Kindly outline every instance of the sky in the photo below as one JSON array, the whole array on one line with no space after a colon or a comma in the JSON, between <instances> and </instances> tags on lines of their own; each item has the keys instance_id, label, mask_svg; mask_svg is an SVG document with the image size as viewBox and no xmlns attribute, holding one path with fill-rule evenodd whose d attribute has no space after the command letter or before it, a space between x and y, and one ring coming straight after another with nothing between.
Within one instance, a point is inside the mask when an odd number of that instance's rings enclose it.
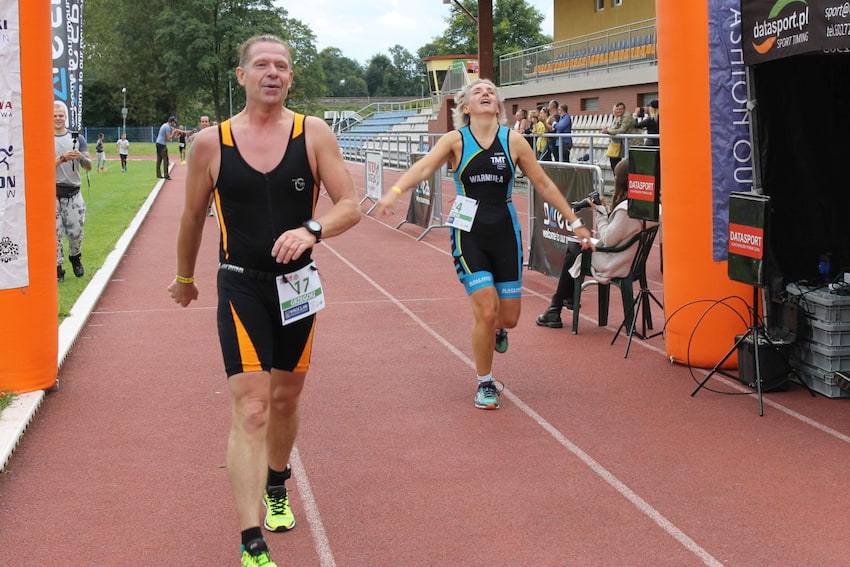
<instances>
[{"instance_id":1,"label":"sky","mask_svg":"<svg viewBox=\"0 0 850 567\"><path fill-rule=\"evenodd\" d=\"M397 44L407 49L411 54L416 55L417 50L437 36L441 35L448 25L445 20L450 14L450 6L438 0L276 0L275 4L282 7L288 12L288 16L299 20L311 28L316 37L316 45L318 52L327 47L338 47L344 56L353 59L364 65L377 53L388 54L389 48ZM525 0L544 15L543 34L553 35L553 0Z\"/></svg>"}]
</instances>

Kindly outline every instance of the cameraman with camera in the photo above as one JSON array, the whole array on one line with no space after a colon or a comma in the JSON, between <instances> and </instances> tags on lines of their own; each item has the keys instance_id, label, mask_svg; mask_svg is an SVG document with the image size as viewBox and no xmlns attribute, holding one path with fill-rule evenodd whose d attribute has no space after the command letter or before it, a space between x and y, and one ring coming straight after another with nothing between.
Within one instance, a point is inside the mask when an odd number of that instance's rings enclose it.
<instances>
[{"instance_id":1,"label":"cameraman with camera","mask_svg":"<svg viewBox=\"0 0 850 567\"><path fill-rule=\"evenodd\" d=\"M600 240L594 244L599 246L612 247L622 244L644 229L643 221L629 216L627 206L629 159L624 159L615 166L614 192L609 213L605 199L597 192L593 192L585 200L572 203L574 212L590 206L594 211L594 227ZM564 262L556 291L546 312L536 318L537 325L555 328L563 327L561 313L563 306L573 310L574 277L578 276L581 268L581 249L578 243L570 242L567 247ZM609 283L610 279L627 275L638 246L633 246L619 253L594 252L591 257L592 277L601 284Z\"/></svg>"}]
</instances>

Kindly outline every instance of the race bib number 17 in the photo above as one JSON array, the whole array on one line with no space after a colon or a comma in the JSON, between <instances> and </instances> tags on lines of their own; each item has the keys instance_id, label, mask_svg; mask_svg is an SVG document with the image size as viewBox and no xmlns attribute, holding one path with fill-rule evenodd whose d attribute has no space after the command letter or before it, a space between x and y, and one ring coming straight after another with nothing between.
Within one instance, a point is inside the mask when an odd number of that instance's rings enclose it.
<instances>
[{"instance_id":1,"label":"race bib number 17","mask_svg":"<svg viewBox=\"0 0 850 567\"><path fill-rule=\"evenodd\" d=\"M276 277L276 281L282 317L282 322L284 326L314 314L325 307L325 300L318 273L315 263L311 263L298 271Z\"/></svg>"}]
</instances>

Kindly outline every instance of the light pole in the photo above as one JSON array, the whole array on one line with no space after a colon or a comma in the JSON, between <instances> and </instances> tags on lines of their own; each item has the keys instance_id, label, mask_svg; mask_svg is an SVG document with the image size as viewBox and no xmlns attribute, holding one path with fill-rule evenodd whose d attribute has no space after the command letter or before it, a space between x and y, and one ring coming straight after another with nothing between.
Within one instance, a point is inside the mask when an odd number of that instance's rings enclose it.
<instances>
[{"instance_id":1,"label":"light pole","mask_svg":"<svg viewBox=\"0 0 850 567\"><path fill-rule=\"evenodd\" d=\"M232 89L232 71L228 71L228 80L229 102L229 116L231 117L233 116L233 112Z\"/></svg>"},{"instance_id":2,"label":"light pole","mask_svg":"<svg viewBox=\"0 0 850 567\"><path fill-rule=\"evenodd\" d=\"M126 102L126 92L127 90L125 86L123 89L122 87L123 101L123 105L121 110L123 123L122 126L122 132L126 134L126 121L128 112Z\"/></svg>"}]
</instances>

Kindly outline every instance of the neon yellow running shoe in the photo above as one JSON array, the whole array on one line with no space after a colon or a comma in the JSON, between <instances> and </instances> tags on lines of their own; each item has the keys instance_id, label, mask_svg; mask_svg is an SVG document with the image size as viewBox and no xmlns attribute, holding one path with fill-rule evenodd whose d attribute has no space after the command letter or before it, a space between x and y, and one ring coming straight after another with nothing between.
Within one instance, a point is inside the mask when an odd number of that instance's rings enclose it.
<instances>
[{"instance_id":1,"label":"neon yellow running shoe","mask_svg":"<svg viewBox=\"0 0 850 567\"><path fill-rule=\"evenodd\" d=\"M270 486L264 494L263 502L266 509L264 525L267 530L275 532L289 531L294 528L296 522L292 511L289 505L288 495L286 487L282 486Z\"/></svg>"},{"instance_id":2,"label":"neon yellow running shoe","mask_svg":"<svg viewBox=\"0 0 850 567\"><path fill-rule=\"evenodd\" d=\"M277 565L270 557L267 544L263 538L258 538L249 542L247 546L243 545L242 550L241 563L242 567L277 567Z\"/></svg>"}]
</instances>

